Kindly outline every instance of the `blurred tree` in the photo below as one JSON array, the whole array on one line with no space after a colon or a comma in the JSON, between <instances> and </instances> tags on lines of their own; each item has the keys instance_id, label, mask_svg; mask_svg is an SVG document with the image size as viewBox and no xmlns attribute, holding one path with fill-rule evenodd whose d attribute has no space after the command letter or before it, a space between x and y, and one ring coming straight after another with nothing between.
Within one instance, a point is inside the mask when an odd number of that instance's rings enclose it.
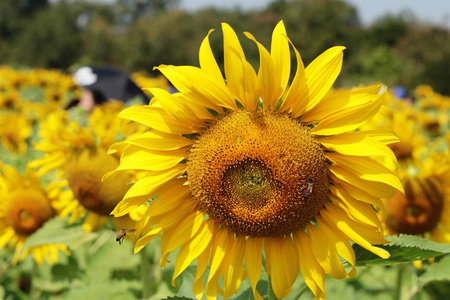
<instances>
[{"instance_id":1,"label":"blurred tree","mask_svg":"<svg viewBox=\"0 0 450 300\"><path fill-rule=\"evenodd\" d=\"M350 38L352 34L360 29L360 22L355 8L344 1L340 0L318 0L314 1L300 0L293 0L286 3L283 1L277 1L267 9L279 15L278 19L284 19L290 37L301 53L303 60L307 63L311 62L317 55L332 46L339 45L345 45Z\"/></svg>"},{"instance_id":2,"label":"blurred tree","mask_svg":"<svg viewBox=\"0 0 450 300\"><path fill-rule=\"evenodd\" d=\"M21 34L17 36L14 41L15 42L12 51L14 59L20 63L35 67L65 68L72 64L78 57L81 50L80 47L81 43L78 31L76 27L76 19L77 15L72 11L70 6L64 3L60 3L43 10L39 11L31 18L22 22Z\"/></svg>"},{"instance_id":3,"label":"blurred tree","mask_svg":"<svg viewBox=\"0 0 450 300\"><path fill-rule=\"evenodd\" d=\"M130 14L133 22L137 21L139 17L143 17L167 11L174 7L178 4L180 0L118 0L118 5L121 9L123 13Z\"/></svg>"},{"instance_id":4,"label":"blurred tree","mask_svg":"<svg viewBox=\"0 0 450 300\"><path fill-rule=\"evenodd\" d=\"M425 26L413 25L408 28L407 32L398 42L395 46L395 51L400 55L406 57L421 67L420 73L415 76L411 76L410 89L420 84L430 84L439 93L450 95L450 87L449 83L450 73L450 32L448 29L432 26Z\"/></svg>"},{"instance_id":5,"label":"blurred tree","mask_svg":"<svg viewBox=\"0 0 450 300\"><path fill-rule=\"evenodd\" d=\"M415 22L416 22L413 16L408 12L403 12L397 15L389 14L383 16L375 21L374 24L367 29L361 32L363 41L360 42L367 43L371 45L377 45L384 44L390 46L394 46L398 41L401 38L408 32L408 28Z\"/></svg>"}]
</instances>

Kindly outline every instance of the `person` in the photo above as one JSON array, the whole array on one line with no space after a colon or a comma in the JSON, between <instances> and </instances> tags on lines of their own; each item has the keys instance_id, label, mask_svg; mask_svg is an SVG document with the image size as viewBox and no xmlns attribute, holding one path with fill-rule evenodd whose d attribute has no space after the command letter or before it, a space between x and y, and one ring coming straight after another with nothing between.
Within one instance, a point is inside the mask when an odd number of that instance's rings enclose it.
<instances>
[{"instance_id":1,"label":"person","mask_svg":"<svg viewBox=\"0 0 450 300\"><path fill-rule=\"evenodd\" d=\"M139 98L143 104L149 104L149 99L142 91L131 79L127 74L116 69L109 67L95 68L87 66L83 66L73 73L73 78L76 84L83 88L83 92L79 99L72 100L66 108L67 109L77 106L89 112L97 105L99 105L112 99L126 102L132 99Z\"/></svg>"}]
</instances>

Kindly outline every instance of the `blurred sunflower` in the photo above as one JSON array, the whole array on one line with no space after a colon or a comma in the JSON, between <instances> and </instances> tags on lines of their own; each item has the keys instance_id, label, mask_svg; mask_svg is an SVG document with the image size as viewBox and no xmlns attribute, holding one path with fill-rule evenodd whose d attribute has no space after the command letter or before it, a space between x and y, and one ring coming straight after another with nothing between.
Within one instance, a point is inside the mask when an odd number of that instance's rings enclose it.
<instances>
[{"instance_id":1,"label":"blurred sunflower","mask_svg":"<svg viewBox=\"0 0 450 300\"><path fill-rule=\"evenodd\" d=\"M362 126L361 129L366 130L380 130L378 129L392 130L398 137L399 141L388 145L396 156L399 168L407 170L413 163L413 159L417 159L422 156L427 149L426 146L431 142L422 132L423 127L419 121L419 113L413 106L403 101L398 100L391 94L386 94L382 108L370 121ZM382 163L387 166L392 165L388 160ZM395 170L395 164L388 168Z\"/></svg>"},{"instance_id":2,"label":"blurred sunflower","mask_svg":"<svg viewBox=\"0 0 450 300\"><path fill-rule=\"evenodd\" d=\"M275 295L279 298L287 296L300 271L316 298L325 298L325 272L338 279L356 274L354 267L347 272L342 265L341 257L354 266L356 258L349 242L354 242L383 258L389 257L389 252L372 245L385 243L382 226L375 209L384 207L380 198L391 196L397 190L402 191L401 182L386 167L371 158L381 156L396 161L392 151L385 145L398 140L392 133L382 131L354 132L379 110L383 99L380 85L328 93L341 69L344 47L334 47L326 51L305 68L298 51L292 46L297 59L297 71L289 87L291 59L289 42L282 21L274 29L270 54L249 32L244 34L257 44L260 55L260 67L257 73L246 59L238 38L230 25L223 24L225 81L211 50L208 33L200 48L200 67L162 65L157 67L180 92L171 95L163 89L151 88L154 99L150 105L125 109L118 116L150 126L150 131L112 146L110 152L123 151L118 170L142 170L147 173L133 185L112 213L116 216L123 215L156 196L141 220L136 223L136 232L141 235L135 246L135 252L139 251L155 236L162 234L161 245L163 255L159 264L164 267L170 253L179 248L172 283L197 258L197 271L193 290L198 299L203 298L203 274L209 264L209 273L205 289L208 298L221 294L227 299L237 291L242 280L248 275L256 299L262 299L256 289L262 268L263 248L265 255L265 266Z\"/></svg>"},{"instance_id":3,"label":"blurred sunflower","mask_svg":"<svg viewBox=\"0 0 450 300\"><path fill-rule=\"evenodd\" d=\"M20 154L25 154L27 150L27 139L31 136L32 132L32 125L29 119L21 113L15 112L0 112L0 139L1 143L4 148L14 152L18 152Z\"/></svg>"},{"instance_id":4,"label":"blurred sunflower","mask_svg":"<svg viewBox=\"0 0 450 300\"><path fill-rule=\"evenodd\" d=\"M424 161L419 160L414 163L416 170L411 173L411 169L399 171L399 175L406 194L395 193L393 197L383 200L386 208L386 214L384 220L386 231L390 234L410 234L417 235L442 243L450 243L450 158L448 151L445 153L435 153L427 157Z\"/></svg>"},{"instance_id":5,"label":"blurred sunflower","mask_svg":"<svg viewBox=\"0 0 450 300\"><path fill-rule=\"evenodd\" d=\"M59 181L53 182L44 189L41 184L37 175L32 169L28 168L24 177L15 169L8 165L0 164L0 249L7 245L9 249L15 248L12 263L14 265L21 261L31 254L34 260L40 265L45 261L52 264L58 261L58 251L62 251L68 256L70 253L66 245L60 244L47 244L36 246L29 248L23 246L28 237L41 227L51 218L56 215L55 207L60 201L64 201L68 197L67 193L61 190L61 185Z\"/></svg>"},{"instance_id":6,"label":"blurred sunflower","mask_svg":"<svg viewBox=\"0 0 450 300\"><path fill-rule=\"evenodd\" d=\"M20 102L21 100L20 95L17 90L13 89L8 89L5 91L0 93L0 108L6 109L10 109L17 108L20 106Z\"/></svg>"},{"instance_id":7,"label":"blurred sunflower","mask_svg":"<svg viewBox=\"0 0 450 300\"><path fill-rule=\"evenodd\" d=\"M87 118L85 127L71 120L66 111L59 111L49 115L47 119L42 122L39 134L40 140L35 145L35 149L45 153L43 157L32 162L31 166L39 169L38 174L43 175L55 169L62 170L75 197L71 203L67 204L61 212L62 217L70 215L69 222L70 224L88 214L83 224L83 230L90 231L100 227L106 222L112 210L130 187L129 183L132 179L130 172L124 171L118 173L104 181L101 180L104 174L116 168L119 164L119 159L117 155L107 155L107 148L116 141L117 136L131 134L138 127L131 125L120 127L117 118L117 113L124 108L123 103L111 102L95 108L93 112Z\"/></svg>"}]
</instances>

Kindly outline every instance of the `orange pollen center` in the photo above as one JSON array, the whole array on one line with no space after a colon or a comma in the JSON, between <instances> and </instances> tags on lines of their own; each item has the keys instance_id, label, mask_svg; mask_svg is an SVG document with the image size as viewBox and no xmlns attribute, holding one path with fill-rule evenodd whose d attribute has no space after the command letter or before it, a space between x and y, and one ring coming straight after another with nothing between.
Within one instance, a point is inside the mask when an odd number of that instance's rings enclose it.
<instances>
[{"instance_id":1,"label":"orange pollen center","mask_svg":"<svg viewBox=\"0 0 450 300\"><path fill-rule=\"evenodd\" d=\"M223 116L215 121L199 135L191 150L188 160L188 179L194 199L198 201L200 209L205 210L209 216L236 234L254 237L279 237L288 235L305 227L317 214L325 202L328 189L328 172L327 163L318 141L310 134L309 129L285 114L254 112L242 110Z\"/></svg>"},{"instance_id":2,"label":"orange pollen center","mask_svg":"<svg viewBox=\"0 0 450 300\"><path fill-rule=\"evenodd\" d=\"M25 190L14 192L11 196L11 200L5 205L5 219L7 224L12 227L17 233L28 236L35 232L38 229L49 219L55 214L48 200L44 194L38 190L34 189Z\"/></svg>"},{"instance_id":3,"label":"orange pollen center","mask_svg":"<svg viewBox=\"0 0 450 300\"><path fill-rule=\"evenodd\" d=\"M389 146L394 153L396 157L398 160L402 160L407 159L412 157L412 154L413 148L411 144L407 142L397 142L399 143L390 144Z\"/></svg>"},{"instance_id":4,"label":"orange pollen center","mask_svg":"<svg viewBox=\"0 0 450 300\"><path fill-rule=\"evenodd\" d=\"M68 159L66 164L65 169L69 184L78 202L87 209L101 215L109 215L116 205L120 202L131 185L128 184L131 180L128 173L124 171L117 171L103 181L102 180L104 174L115 169L119 163L117 158L111 155L107 155L105 150L101 149L91 150L93 149L87 149L80 153L77 153Z\"/></svg>"},{"instance_id":5,"label":"orange pollen center","mask_svg":"<svg viewBox=\"0 0 450 300\"><path fill-rule=\"evenodd\" d=\"M386 210L387 214L386 223L389 228L396 233L415 234L422 234L435 228L439 222L442 214L444 195L440 182L435 177L430 177L425 179L408 179L404 182L405 196L398 192L386 203Z\"/></svg>"}]
</instances>

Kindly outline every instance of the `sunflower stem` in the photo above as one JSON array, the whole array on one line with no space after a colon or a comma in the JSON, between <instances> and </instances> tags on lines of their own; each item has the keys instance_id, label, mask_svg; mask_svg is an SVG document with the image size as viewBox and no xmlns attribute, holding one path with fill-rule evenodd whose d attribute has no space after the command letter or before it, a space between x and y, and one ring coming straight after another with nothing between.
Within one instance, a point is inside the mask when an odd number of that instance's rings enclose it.
<instances>
[{"instance_id":1,"label":"sunflower stem","mask_svg":"<svg viewBox=\"0 0 450 300\"><path fill-rule=\"evenodd\" d=\"M37 283L36 281L38 277L39 271L39 267L36 262L36 261L33 260L31 275L30 286L30 299L38 299L40 298L38 289L37 288Z\"/></svg>"},{"instance_id":2,"label":"sunflower stem","mask_svg":"<svg viewBox=\"0 0 450 300\"><path fill-rule=\"evenodd\" d=\"M300 299L301 296L307 291L308 287L306 284L301 288L301 289L298 294L294 297L294 300L296 300Z\"/></svg>"},{"instance_id":3,"label":"sunflower stem","mask_svg":"<svg viewBox=\"0 0 450 300\"><path fill-rule=\"evenodd\" d=\"M269 278L268 282L269 280L268 289L268 300L278 300L278 299L275 294L272 286L271 276L269 274Z\"/></svg>"},{"instance_id":4,"label":"sunflower stem","mask_svg":"<svg viewBox=\"0 0 450 300\"><path fill-rule=\"evenodd\" d=\"M149 270L150 265L148 260L146 248L145 247L140 251L141 263L141 271L142 291L142 297L143 299L147 299L150 297L151 293L151 287L149 275Z\"/></svg>"},{"instance_id":5,"label":"sunflower stem","mask_svg":"<svg viewBox=\"0 0 450 300\"><path fill-rule=\"evenodd\" d=\"M401 264L397 266L397 272L396 285L394 295L394 300L399 300L401 299L401 295L403 282L403 278L404 272L407 266L406 264Z\"/></svg>"}]
</instances>

